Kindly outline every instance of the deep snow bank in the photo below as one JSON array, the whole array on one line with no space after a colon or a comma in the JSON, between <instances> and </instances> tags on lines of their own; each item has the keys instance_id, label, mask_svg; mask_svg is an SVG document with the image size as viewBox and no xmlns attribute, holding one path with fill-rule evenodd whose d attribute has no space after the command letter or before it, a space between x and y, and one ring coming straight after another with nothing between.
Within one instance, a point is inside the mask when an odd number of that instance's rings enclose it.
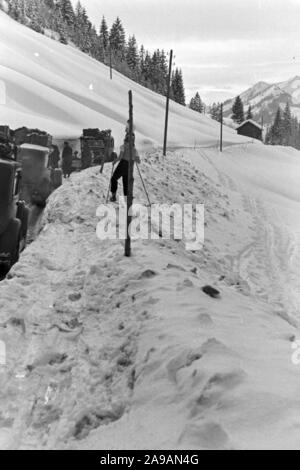
<instances>
[{"instance_id":1,"label":"deep snow bank","mask_svg":"<svg viewBox=\"0 0 300 470\"><path fill-rule=\"evenodd\" d=\"M161 145L163 140L165 99L161 96L144 88L114 71L114 79L110 81L108 68L72 47L63 45L31 30L17 23L0 10L0 121L10 124L13 128L24 125L44 129L57 137L80 137L83 128L92 127L111 128L118 144L123 138L125 125L128 118L128 91L132 89L134 97L134 118L140 145L146 146L151 142ZM217 145L219 133L219 127L217 123L186 108L172 102L170 108L169 146ZM224 129L225 143L237 143L245 140L230 129Z\"/></svg>"},{"instance_id":2,"label":"deep snow bank","mask_svg":"<svg viewBox=\"0 0 300 470\"><path fill-rule=\"evenodd\" d=\"M7 345L7 367L0 372L0 448L94 448L98 449L167 448L298 448L299 408L297 368L291 362L291 342L297 335L297 329L269 299L259 294L244 273L246 248L263 241L264 217L250 211L242 193L221 169L217 180L204 175L182 160L182 154L163 159L154 154L143 163L142 169L153 202L206 202L206 238L204 251L196 253L186 252L183 242L173 241L134 242L132 259L123 258L123 245L117 241L100 242L96 237L96 208L106 195L109 166L102 177L95 168L74 176L51 197L46 213L44 230L36 241L27 249L7 280L0 285L0 335ZM210 299L200 289L208 282L221 290L221 300ZM146 202L139 179L136 175L137 201ZM258 266L253 274L259 280L263 272ZM260 263L268 262L267 255Z\"/></svg>"}]
</instances>

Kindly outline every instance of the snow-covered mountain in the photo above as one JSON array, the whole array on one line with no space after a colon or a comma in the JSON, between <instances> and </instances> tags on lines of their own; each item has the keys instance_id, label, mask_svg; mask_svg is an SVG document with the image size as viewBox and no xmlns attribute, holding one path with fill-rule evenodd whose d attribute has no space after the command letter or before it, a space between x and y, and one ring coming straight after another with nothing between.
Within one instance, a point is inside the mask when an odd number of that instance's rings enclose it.
<instances>
[{"instance_id":1,"label":"snow-covered mountain","mask_svg":"<svg viewBox=\"0 0 300 470\"><path fill-rule=\"evenodd\" d=\"M296 116L300 118L300 76L296 76L293 78L286 81L274 84L269 84L265 82L259 82L252 87L241 94L240 96L245 106L245 110L251 105L254 116L255 119L260 121L263 115L264 123L271 123L278 108L278 106L285 107L286 103L289 102L291 106L292 113ZM224 108L226 117L230 116L232 112L232 106L234 102L234 99L226 101Z\"/></svg>"},{"instance_id":2,"label":"snow-covered mountain","mask_svg":"<svg viewBox=\"0 0 300 470\"><path fill-rule=\"evenodd\" d=\"M300 106L300 77L298 76L297 76L289 80L278 84L278 85L282 90L291 95L292 100L292 104Z\"/></svg>"}]
</instances>

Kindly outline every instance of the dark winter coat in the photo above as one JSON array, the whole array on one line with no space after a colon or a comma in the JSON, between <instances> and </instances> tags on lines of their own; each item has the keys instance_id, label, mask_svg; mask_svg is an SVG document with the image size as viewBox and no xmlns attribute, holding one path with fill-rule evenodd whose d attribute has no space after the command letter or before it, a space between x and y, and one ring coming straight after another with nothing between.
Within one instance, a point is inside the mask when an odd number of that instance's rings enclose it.
<instances>
[{"instance_id":1,"label":"dark winter coat","mask_svg":"<svg viewBox=\"0 0 300 470\"><path fill-rule=\"evenodd\" d=\"M72 148L69 146L65 146L63 150L62 157L62 163L63 169L67 169L71 168L72 164L73 157L72 152Z\"/></svg>"}]
</instances>

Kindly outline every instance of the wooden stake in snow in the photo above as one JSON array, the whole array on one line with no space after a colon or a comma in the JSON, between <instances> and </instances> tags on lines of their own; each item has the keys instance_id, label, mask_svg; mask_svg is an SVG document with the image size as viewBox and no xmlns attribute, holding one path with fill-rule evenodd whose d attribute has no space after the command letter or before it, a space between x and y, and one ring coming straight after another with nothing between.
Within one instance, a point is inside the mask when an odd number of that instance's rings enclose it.
<instances>
[{"instance_id":1,"label":"wooden stake in snow","mask_svg":"<svg viewBox=\"0 0 300 470\"><path fill-rule=\"evenodd\" d=\"M133 192L133 185L134 181L133 174L134 169L133 148L133 108L132 91L129 91L129 154L128 177L128 183L127 206L127 236L125 244L125 256L130 257L131 255L131 244L130 227L132 220L132 216Z\"/></svg>"},{"instance_id":2,"label":"wooden stake in snow","mask_svg":"<svg viewBox=\"0 0 300 470\"><path fill-rule=\"evenodd\" d=\"M170 53L169 73L168 78L167 90L166 109L165 123L164 140L163 155L166 156L167 146L167 139L168 127L169 107L170 96L171 80L172 67L173 57L173 50L171 50Z\"/></svg>"},{"instance_id":3,"label":"wooden stake in snow","mask_svg":"<svg viewBox=\"0 0 300 470\"><path fill-rule=\"evenodd\" d=\"M223 150L223 103L221 104L220 117L220 152L224 151Z\"/></svg>"}]
</instances>

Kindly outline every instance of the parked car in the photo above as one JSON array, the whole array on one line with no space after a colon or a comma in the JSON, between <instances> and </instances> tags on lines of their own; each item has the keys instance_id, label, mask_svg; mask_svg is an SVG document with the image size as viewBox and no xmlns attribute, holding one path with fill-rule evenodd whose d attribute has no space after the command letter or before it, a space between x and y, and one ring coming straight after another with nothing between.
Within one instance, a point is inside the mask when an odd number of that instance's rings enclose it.
<instances>
[{"instance_id":1,"label":"parked car","mask_svg":"<svg viewBox=\"0 0 300 470\"><path fill-rule=\"evenodd\" d=\"M29 203L44 207L50 194L62 184L62 173L61 169L57 169L53 170L48 168L49 148L32 144L24 143L19 147L18 156L18 161L21 165L23 174L21 188L22 197Z\"/></svg>"},{"instance_id":2,"label":"parked car","mask_svg":"<svg viewBox=\"0 0 300 470\"><path fill-rule=\"evenodd\" d=\"M22 177L20 165L11 159L4 157L3 159L0 151L0 271L1 275L6 274L14 264L18 261L20 252L25 248L28 227L29 213L29 209L20 197L21 177Z\"/></svg>"},{"instance_id":3,"label":"parked car","mask_svg":"<svg viewBox=\"0 0 300 470\"><path fill-rule=\"evenodd\" d=\"M111 134L111 130L107 130L101 131L98 129L84 129L80 141L81 139L82 170L94 165L103 165L104 163L113 162L117 157L114 151L114 139Z\"/></svg>"}]
</instances>

